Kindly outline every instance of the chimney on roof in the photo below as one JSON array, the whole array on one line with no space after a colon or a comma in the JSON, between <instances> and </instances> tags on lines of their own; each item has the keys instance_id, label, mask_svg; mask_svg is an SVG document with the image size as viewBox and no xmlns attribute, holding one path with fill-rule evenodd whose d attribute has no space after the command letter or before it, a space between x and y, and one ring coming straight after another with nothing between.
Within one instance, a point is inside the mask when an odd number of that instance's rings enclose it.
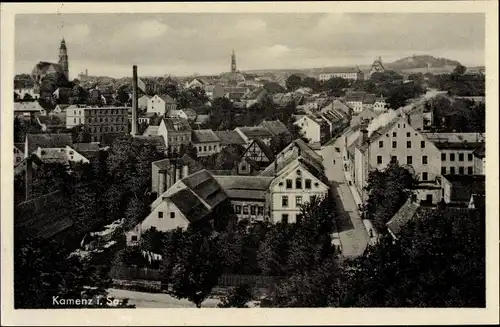
<instances>
[{"instance_id":1,"label":"chimney on roof","mask_svg":"<svg viewBox=\"0 0 500 327\"><path fill-rule=\"evenodd\" d=\"M137 118L138 96L138 84L137 67L135 64L133 67L132 92L132 110L131 135L136 137L137 133Z\"/></svg>"},{"instance_id":2,"label":"chimney on roof","mask_svg":"<svg viewBox=\"0 0 500 327\"><path fill-rule=\"evenodd\" d=\"M363 124L360 131L361 131L361 134L359 138L358 137L358 142L359 146L362 146L368 143L368 133L367 126L364 124Z\"/></svg>"},{"instance_id":3,"label":"chimney on roof","mask_svg":"<svg viewBox=\"0 0 500 327\"><path fill-rule=\"evenodd\" d=\"M158 192L157 196L159 197L160 196L166 191L166 171L164 170L159 170L159 179L158 188Z\"/></svg>"}]
</instances>

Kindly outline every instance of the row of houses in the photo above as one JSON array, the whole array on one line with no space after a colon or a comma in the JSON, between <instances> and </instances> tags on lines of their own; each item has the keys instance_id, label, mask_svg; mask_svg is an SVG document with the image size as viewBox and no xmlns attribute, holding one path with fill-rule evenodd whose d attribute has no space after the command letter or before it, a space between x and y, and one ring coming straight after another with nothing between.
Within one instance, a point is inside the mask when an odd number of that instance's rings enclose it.
<instances>
[{"instance_id":1,"label":"row of houses","mask_svg":"<svg viewBox=\"0 0 500 327\"><path fill-rule=\"evenodd\" d=\"M185 228L190 224L217 220L217 215L213 214L222 203L230 204L239 219L247 219L251 222L264 221L275 223L281 222L294 223L301 219L301 206L315 197L325 197L329 191L329 184L324 173L322 157L301 139L294 141L273 158L267 166L252 175L246 175L244 168L236 174L225 174L219 171L206 170L193 159L186 155L180 159L174 160L166 159L152 163L152 188L159 195L150 207L150 213L131 230L126 233L127 245L136 245L145 231L152 228L162 231L172 230L179 227ZM243 154L238 164L239 168L249 163ZM266 145L259 139L255 139L251 144Z\"/></svg>"}]
</instances>

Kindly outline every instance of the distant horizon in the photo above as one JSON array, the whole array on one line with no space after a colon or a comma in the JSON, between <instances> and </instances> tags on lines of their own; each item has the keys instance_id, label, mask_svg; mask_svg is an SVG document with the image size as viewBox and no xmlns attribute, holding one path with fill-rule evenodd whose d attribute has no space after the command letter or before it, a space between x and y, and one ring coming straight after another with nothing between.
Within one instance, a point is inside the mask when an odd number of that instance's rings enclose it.
<instances>
[{"instance_id":1,"label":"distant horizon","mask_svg":"<svg viewBox=\"0 0 500 327\"><path fill-rule=\"evenodd\" d=\"M99 75L117 78L131 75L131 65L137 65L141 76L173 76L214 75L230 71L230 60L232 49L236 52L237 69L241 71L266 70L308 69L327 67L369 66L380 55L385 63L414 55L430 55L457 61L468 67L485 65L485 14L467 13L444 14L432 13L338 13L324 14L320 13L286 14L264 13L260 14L226 13L182 13L136 14L110 13L103 14L22 14L15 17L15 73L30 73L39 61L57 62L60 40L65 38L68 51L70 78L75 78L87 69L91 75Z\"/></svg>"}]
</instances>

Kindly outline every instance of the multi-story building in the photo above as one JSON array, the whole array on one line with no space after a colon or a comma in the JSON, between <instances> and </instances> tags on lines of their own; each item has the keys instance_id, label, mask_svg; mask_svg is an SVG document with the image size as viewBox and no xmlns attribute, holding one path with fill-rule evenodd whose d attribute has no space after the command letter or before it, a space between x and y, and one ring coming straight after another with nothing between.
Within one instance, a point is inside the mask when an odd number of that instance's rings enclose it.
<instances>
[{"instance_id":1,"label":"multi-story building","mask_svg":"<svg viewBox=\"0 0 500 327\"><path fill-rule=\"evenodd\" d=\"M481 147L483 138L480 134L476 133L424 133L425 137L429 140L433 142L440 152L441 164L441 174L444 175L450 174L471 175L475 174L474 151Z\"/></svg>"},{"instance_id":2,"label":"multi-story building","mask_svg":"<svg viewBox=\"0 0 500 327\"><path fill-rule=\"evenodd\" d=\"M234 175L228 176L226 175L222 176L214 175L215 178L227 195L233 207L235 213L240 220L246 219L251 222L262 221L269 221L270 215L270 206L269 208L270 198L269 187L274 177L256 176L242 176Z\"/></svg>"},{"instance_id":3,"label":"multi-story building","mask_svg":"<svg viewBox=\"0 0 500 327\"><path fill-rule=\"evenodd\" d=\"M155 95L148 100L147 111L149 113L156 113L159 115L165 115L168 111L177 109L177 101L168 95L166 94L164 95Z\"/></svg>"},{"instance_id":4,"label":"multi-story building","mask_svg":"<svg viewBox=\"0 0 500 327\"><path fill-rule=\"evenodd\" d=\"M91 140L94 142L102 142L106 136L114 136L128 134L129 132L128 117L128 107L87 107L82 109L84 114L84 123L88 128L89 133L91 134Z\"/></svg>"},{"instance_id":5,"label":"multi-story building","mask_svg":"<svg viewBox=\"0 0 500 327\"><path fill-rule=\"evenodd\" d=\"M37 115L44 116L47 114L45 109L37 102L39 101L35 101L31 102L15 102L14 105L14 115L20 117L25 116L23 117L39 116Z\"/></svg>"},{"instance_id":6,"label":"multi-story building","mask_svg":"<svg viewBox=\"0 0 500 327\"><path fill-rule=\"evenodd\" d=\"M441 154L438 148L423 135L417 131L410 125L405 117L397 116L392 121L373 131L369 132L366 126L361 127L361 134L355 144L354 159L353 179L357 188L363 199L367 198L365 188L368 178L369 171L375 169L382 169L388 165L392 160L396 160L400 165L410 167L418 181L425 183L435 181L437 177L441 174Z\"/></svg>"},{"instance_id":7,"label":"multi-story building","mask_svg":"<svg viewBox=\"0 0 500 327\"><path fill-rule=\"evenodd\" d=\"M271 219L272 223L283 222L295 223L301 219L301 205L310 201L312 197L323 197L328 195L329 188L327 179L325 175L321 157L303 141L299 139L293 142L277 155L275 161L268 166L260 175L274 178L270 185L270 205Z\"/></svg>"},{"instance_id":8,"label":"multi-story building","mask_svg":"<svg viewBox=\"0 0 500 327\"><path fill-rule=\"evenodd\" d=\"M191 141L193 145L197 151L197 156L199 157L212 155L220 152L221 150L220 140L214 132L210 129L206 129L202 130L192 130L192 136Z\"/></svg>"},{"instance_id":9,"label":"multi-story building","mask_svg":"<svg viewBox=\"0 0 500 327\"><path fill-rule=\"evenodd\" d=\"M326 72L319 74L318 80L322 81L327 81L334 77L337 77L355 81L358 80L364 80L364 73L357 67L353 68L348 68L330 69Z\"/></svg>"},{"instance_id":10,"label":"multi-story building","mask_svg":"<svg viewBox=\"0 0 500 327\"><path fill-rule=\"evenodd\" d=\"M88 106L84 105L71 105L67 107L64 111L66 114L66 128L69 129L79 125L83 125L85 122L85 111L84 109Z\"/></svg>"},{"instance_id":11,"label":"multi-story building","mask_svg":"<svg viewBox=\"0 0 500 327\"><path fill-rule=\"evenodd\" d=\"M327 121L320 116L315 116L311 114L304 115L300 115L296 116L296 120L293 124L299 126L304 136L304 137L308 139L310 143L320 143L329 138L331 126Z\"/></svg>"},{"instance_id":12,"label":"multi-story building","mask_svg":"<svg viewBox=\"0 0 500 327\"><path fill-rule=\"evenodd\" d=\"M250 161L256 164L259 168L263 168L268 166L274 159L274 155L271 149L264 142L257 138L255 138L251 144L246 148L241 157L246 159L246 161Z\"/></svg>"},{"instance_id":13,"label":"multi-story building","mask_svg":"<svg viewBox=\"0 0 500 327\"><path fill-rule=\"evenodd\" d=\"M187 120L180 118L163 118L159 126L158 131L158 135L163 137L166 145L167 149L179 151L181 148L181 146L188 146L191 142L192 130Z\"/></svg>"}]
</instances>

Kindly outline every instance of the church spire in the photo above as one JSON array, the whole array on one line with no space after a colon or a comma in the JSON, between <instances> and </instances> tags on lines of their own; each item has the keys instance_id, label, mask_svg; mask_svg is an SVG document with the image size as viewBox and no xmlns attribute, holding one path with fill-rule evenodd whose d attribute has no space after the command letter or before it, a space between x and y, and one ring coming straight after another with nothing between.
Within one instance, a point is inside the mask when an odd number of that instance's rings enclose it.
<instances>
[{"instance_id":1,"label":"church spire","mask_svg":"<svg viewBox=\"0 0 500 327\"><path fill-rule=\"evenodd\" d=\"M232 73L236 73L237 69L236 62L236 58L234 49L232 50L231 63L231 71Z\"/></svg>"},{"instance_id":2,"label":"church spire","mask_svg":"<svg viewBox=\"0 0 500 327\"><path fill-rule=\"evenodd\" d=\"M61 41L61 44L59 50L59 63L65 76L68 81L69 79L69 67L67 50L66 43L64 37L63 37Z\"/></svg>"}]
</instances>

